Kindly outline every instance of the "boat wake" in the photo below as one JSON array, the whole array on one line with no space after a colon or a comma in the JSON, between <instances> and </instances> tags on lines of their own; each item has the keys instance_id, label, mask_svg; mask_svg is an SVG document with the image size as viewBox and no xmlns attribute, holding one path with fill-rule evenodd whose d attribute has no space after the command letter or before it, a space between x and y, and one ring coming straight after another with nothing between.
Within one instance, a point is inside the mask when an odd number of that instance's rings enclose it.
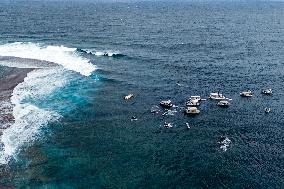
<instances>
[{"instance_id":1,"label":"boat wake","mask_svg":"<svg viewBox=\"0 0 284 189\"><path fill-rule=\"evenodd\" d=\"M12 43L10 44L0 45L0 65L22 68L36 68L28 74L24 81L16 86L13 91L10 102L1 102L2 106L0 108L3 115L0 121L2 131L2 135L0 137L0 164L6 164L13 158L15 158L22 148L31 145L36 140L41 138L41 133L42 129L52 122L58 121L62 116L58 113L50 108L44 107L41 105L47 97L67 84L71 77L70 70L77 72L84 76L89 76L96 68L89 60L80 56L76 53L76 49L69 48L62 46L44 46L39 44L29 43Z\"/></svg>"}]
</instances>

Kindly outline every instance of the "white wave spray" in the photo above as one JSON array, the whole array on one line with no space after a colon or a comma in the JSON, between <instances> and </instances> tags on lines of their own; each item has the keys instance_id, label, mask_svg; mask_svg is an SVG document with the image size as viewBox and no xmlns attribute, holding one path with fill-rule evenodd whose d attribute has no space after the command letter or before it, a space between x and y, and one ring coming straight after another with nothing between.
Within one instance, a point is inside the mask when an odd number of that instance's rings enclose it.
<instances>
[{"instance_id":1,"label":"white wave spray","mask_svg":"<svg viewBox=\"0 0 284 189\"><path fill-rule=\"evenodd\" d=\"M54 90L59 88L63 86L67 82L62 75L64 71L56 67L47 69L35 70L29 73L22 83L16 86L12 94L11 101L13 108L14 123L9 127L3 131L1 138L1 144L4 146L0 153L0 163L3 164L9 162L10 158L16 155L22 146L28 146L32 141L36 140L39 135L40 137L40 129L45 126L50 122L58 120L60 117L60 115L54 111L42 109L33 104L28 102L30 99L35 100L41 100L45 96L51 94Z\"/></svg>"},{"instance_id":2,"label":"white wave spray","mask_svg":"<svg viewBox=\"0 0 284 189\"><path fill-rule=\"evenodd\" d=\"M0 45L0 56L9 56L21 58L24 58L40 60L52 62L63 66L64 68L78 72L83 75L88 76L96 69L96 66L90 63L88 59L81 57L77 54L76 48L70 48L62 46L45 46L38 44L28 42L28 43L17 42L8 44Z\"/></svg>"},{"instance_id":3,"label":"white wave spray","mask_svg":"<svg viewBox=\"0 0 284 189\"><path fill-rule=\"evenodd\" d=\"M0 45L0 56L5 56L30 59L48 61L53 63L57 63L54 66L40 69L36 69L27 74L27 76L22 83L19 84L14 88L11 99L11 103L13 107L12 113L14 118L14 122L9 127L5 129L0 137L1 142L0 157L0 164L6 164L13 158L15 158L19 151L25 146L29 146L30 144L41 136L41 129L50 123L60 119L61 115L53 110L40 108L35 104L33 102L41 103L45 97L64 86L68 82L69 78L68 73L66 69L75 71L85 76L89 76L95 69L95 66L90 63L88 59L81 57L75 53L76 49L69 48L61 46L49 46L45 47L32 43L14 43L10 44ZM24 65L19 65L13 61L12 67L24 67ZM19 64L23 64L23 62L19 62ZM62 66L55 66L57 64Z\"/></svg>"}]
</instances>

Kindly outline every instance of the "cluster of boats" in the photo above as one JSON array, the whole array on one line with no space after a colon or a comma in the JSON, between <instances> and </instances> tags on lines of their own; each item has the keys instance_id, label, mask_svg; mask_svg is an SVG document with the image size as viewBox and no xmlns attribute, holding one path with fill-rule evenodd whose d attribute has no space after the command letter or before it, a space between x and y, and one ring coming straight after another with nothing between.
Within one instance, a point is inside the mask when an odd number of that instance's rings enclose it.
<instances>
[{"instance_id":1,"label":"cluster of boats","mask_svg":"<svg viewBox=\"0 0 284 189\"><path fill-rule=\"evenodd\" d=\"M252 91L248 90L243 92L242 93L241 91L240 96L245 97L252 97L253 95ZM272 95L273 93L272 94L272 89L265 89L267 90L263 90L261 93L265 95ZM271 108L267 107L264 109L265 113L269 113L271 112Z\"/></svg>"},{"instance_id":2,"label":"cluster of boats","mask_svg":"<svg viewBox=\"0 0 284 189\"><path fill-rule=\"evenodd\" d=\"M188 115L195 115L200 113L200 111L197 107L201 104L201 101L205 101L207 99L201 99L201 97L199 96L191 96L189 100L186 102L186 106L184 110L184 113ZM209 99L218 101L216 105L222 107L229 107L230 105L229 99L219 92L214 92L216 93L211 93L210 92ZM174 106L171 100L164 100L160 102L160 106L164 108L169 109ZM254 95L253 94L251 90L247 90L240 93L240 96L245 97L251 97ZM267 89L262 91L262 94L267 95L272 95L272 89ZM265 108L265 112L268 113L271 111L271 108Z\"/></svg>"},{"instance_id":3,"label":"cluster of boats","mask_svg":"<svg viewBox=\"0 0 284 189\"><path fill-rule=\"evenodd\" d=\"M208 99L202 99L201 96L191 96L187 102L186 101L186 105L184 109L184 113L187 115L196 115L200 113L200 111L197 107L201 104L202 101L206 101ZM222 107L227 107L231 106L229 101L233 99L226 98L222 93L218 92L213 92L215 93L210 93L209 98L209 99L217 101L216 105ZM171 100L164 100L160 102L160 106L166 109L170 110L174 105ZM240 94L241 97L252 97L253 95L252 91L250 90L245 90L247 91L242 91ZM265 95L272 95L272 89L266 89L261 92L261 93ZM124 100L128 101L129 100L134 97L134 94L130 94L126 96L124 96ZM165 121L164 126L165 128L169 128L173 127L172 123L166 122ZM267 107L264 109L265 113L269 113L271 112L271 108ZM137 119L134 115L131 119L131 121L136 121ZM190 124L186 123L187 128L190 128ZM156 112L156 111L157 110L153 111Z\"/></svg>"},{"instance_id":4,"label":"cluster of boats","mask_svg":"<svg viewBox=\"0 0 284 189\"><path fill-rule=\"evenodd\" d=\"M201 97L199 96L191 96L189 100L186 102L186 106L184 112L185 114L190 115L195 115L200 113L200 110L196 107L199 106L201 103L201 101L205 101L207 99L201 99ZM220 101L216 104L219 106L222 106L227 107L231 104L229 102L224 99L226 99L225 96L220 93L211 93L209 97L209 99L217 100ZM160 104L161 107L169 109L169 108L173 107L173 104L171 100L163 100L165 101L161 101Z\"/></svg>"},{"instance_id":5,"label":"cluster of boats","mask_svg":"<svg viewBox=\"0 0 284 189\"><path fill-rule=\"evenodd\" d=\"M252 97L253 95L252 91L250 90L246 90L248 91L244 91L240 93L240 96L247 97ZM261 93L265 95L272 95L273 93L272 94L272 89L266 89L261 92Z\"/></svg>"}]
</instances>

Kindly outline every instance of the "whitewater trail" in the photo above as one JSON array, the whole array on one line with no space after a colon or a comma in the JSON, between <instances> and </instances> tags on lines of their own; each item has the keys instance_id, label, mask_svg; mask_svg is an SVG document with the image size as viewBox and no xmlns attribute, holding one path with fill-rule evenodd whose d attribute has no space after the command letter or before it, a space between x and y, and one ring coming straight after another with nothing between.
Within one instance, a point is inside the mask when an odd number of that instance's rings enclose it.
<instances>
[{"instance_id":1,"label":"whitewater trail","mask_svg":"<svg viewBox=\"0 0 284 189\"><path fill-rule=\"evenodd\" d=\"M32 102L40 103L47 96L64 86L68 83L68 75L66 70L71 70L79 73L84 76L90 76L92 72L96 69L95 65L91 64L89 60L79 56L74 48L69 48L62 46L45 46L33 43L12 43L8 44L0 45L0 56L7 57L15 57L23 59L30 59L50 62L56 64L53 66L48 66L44 69L41 61L38 67L35 60L33 63L34 68L42 67L40 69L36 69L27 74L27 76L22 83L18 84L14 89L11 97L12 113L14 121L8 128L4 129L1 137L0 164L6 164L13 158L15 158L18 153L24 146L28 146L41 137L41 129L45 127L50 123L59 120L61 116L56 111L48 109L42 109ZM11 62L9 64L9 60L5 60L4 62L0 62L2 65L21 68L25 67L25 63L29 62L29 60L24 61L20 60ZM32 67L29 63L26 67Z\"/></svg>"}]
</instances>

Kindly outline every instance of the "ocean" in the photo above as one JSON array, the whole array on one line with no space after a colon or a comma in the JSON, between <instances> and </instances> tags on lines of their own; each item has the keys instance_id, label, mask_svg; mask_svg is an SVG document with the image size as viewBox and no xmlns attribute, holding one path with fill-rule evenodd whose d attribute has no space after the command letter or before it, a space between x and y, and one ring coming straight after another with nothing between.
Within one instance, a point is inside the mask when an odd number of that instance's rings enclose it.
<instances>
[{"instance_id":1,"label":"ocean","mask_svg":"<svg viewBox=\"0 0 284 189\"><path fill-rule=\"evenodd\" d=\"M160 2L103 3L72 1L17 1L0 1L0 188L78 189L95 188L284 188L284 182L284 113L283 85L284 79L284 1L218 1ZM200 95L203 100L198 108L201 114L194 116L184 115L185 102L193 95ZM227 108L217 107L216 101L208 99L211 92L219 92L226 96L231 105ZM174 105L169 111L159 106L159 102L170 99ZM251 90L254 96L246 98L240 96L240 91ZM261 94L262 90L271 88L274 94L270 96ZM134 93L134 98L124 101L123 96ZM173 128L164 128L165 121L171 123ZM267 107L271 108L271 112L266 114L263 110Z\"/></svg>"}]
</instances>

